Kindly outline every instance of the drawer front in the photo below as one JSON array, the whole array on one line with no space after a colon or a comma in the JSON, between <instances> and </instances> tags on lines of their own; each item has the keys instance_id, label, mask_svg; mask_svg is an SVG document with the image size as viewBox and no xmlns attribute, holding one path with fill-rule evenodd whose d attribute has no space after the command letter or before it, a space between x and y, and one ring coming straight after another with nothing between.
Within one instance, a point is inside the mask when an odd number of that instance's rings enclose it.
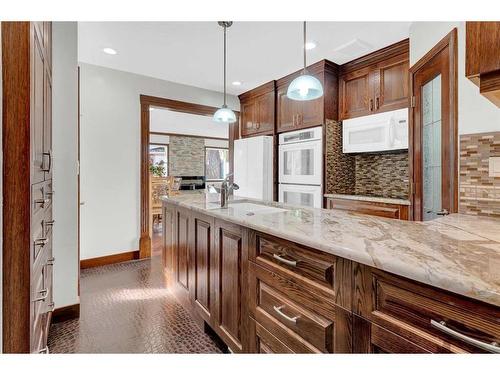
<instances>
[{"instance_id":1,"label":"drawer front","mask_svg":"<svg viewBox=\"0 0 500 375\"><path fill-rule=\"evenodd\" d=\"M46 267L42 267L34 272L31 297L31 312L32 316L31 320L32 324L31 345L31 352L36 353L43 349L44 343L46 320L46 309L48 293L46 286Z\"/></svg>"},{"instance_id":2,"label":"drawer front","mask_svg":"<svg viewBox=\"0 0 500 375\"><path fill-rule=\"evenodd\" d=\"M336 209L355 212L362 214L397 219L408 219L401 214L400 205L381 203L376 202L358 201L342 199L330 198L328 200L327 207L330 209Z\"/></svg>"},{"instance_id":3,"label":"drawer front","mask_svg":"<svg viewBox=\"0 0 500 375\"><path fill-rule=\"evenodd\" d=\"M333 294L335 273L335 256L323 253L294 244L288 241L282 240L257 233L255 236L255 241L252 241L250 248L250 260L271 270L292 278L306 282L312 283Z\"/></svg>"},{"instance_id":4,"label":"drawer front","mask_svg":"<svg viewBox=\"0 0 500 375\"><path fill-rule=\"evenodd\" d=\"M500 344L500 309L481 303L465 299L446 292L398 277L367 267L361 267L364 271L364 288L371 291L371 295L358 300L363 300L369 308L362 308L360 312L373 322L394 332L403 337L432 352L483 352L494 351ZM483 346L481 342L490 346Z\"/></svg>"},{"instance_id":5,"label":"drawer front","mask_svg":"<svg viewBox=\"0 0 500 375\"><path fill-rule=\"evenodd\" d=\"M253 319L249 319L249 329L251 340L249 347L251 353L266 354L290 354L294 352L280 341Z\"/></svg>"},{"instance_id":6,"label":"drawer front","mask_svg":"<svg viewBox=\"0 0 500 375\"><path fill-rule=\"evenodd\" d=\"M53 223L52 216L52 212L51 207L41 214L37 219L32 221L32 241L33 263L36 264L40 262L40 254L47 249L51 249L52 245L52 227Z\"/></svg>"},{"instance_id":7,"label":"drawer front","mask_svg":"<svg viewBox=\"0 0 500 375\"><path fill-rule=\"evenodd\" d=\"M287 346L295 352L304 353L312 353L321 352L330 353L335 351L334 335L336 315L336 307L331 299L325 299L307 288L255 264L249 263L249 300L250 314L255 320ZM339 336L339 340L344 339Z\"/></svg>"}]
</instances>

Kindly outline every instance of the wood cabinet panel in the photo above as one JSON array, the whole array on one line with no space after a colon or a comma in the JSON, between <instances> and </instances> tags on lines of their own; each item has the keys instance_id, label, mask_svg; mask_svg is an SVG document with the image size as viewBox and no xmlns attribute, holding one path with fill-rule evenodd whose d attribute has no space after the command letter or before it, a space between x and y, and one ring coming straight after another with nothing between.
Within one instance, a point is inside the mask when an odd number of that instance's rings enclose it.
<instances>
[{"instance_id":1,"label":"wood cabinet panel","mask_svg":"<svg viewBox=\"0 0 500 375\"><path fill-rule=\"evenodd\" d=\"M52 178L52 168L53 170L52 161L52 88L51 77L46 73L44 76L44 110L43 133L43 149L42 160L44 172L44 179L48 180Z\"/></svg>"},{"instance_id":2,"label":"wood cabinet panel","mask_svg":"<svg viewBox=\"0 0 500 375\"><path fill-rule=\"evenodd\" d=\"M377 74L379 83L375 88L375 111L382 112L405 108L409 106L409 65L408 58L398 57L385 61L379 65Z\"/></svg>"},{"instance_id":3,"label":"wood cabinet panel","mask_svg":"<svg viewBox=\"0 0 500 375\"><path fill-rule=\"evenodd\" d=\"M176 218L176 251L176 282L188 291L189 289L189 235L190 231L189 218L189 213L183 210L178 210Z\"/></svg>"},{"instance_id":4,"label":"wood cabinet panel","mask_svg":"<svg viewBox=\"0 0 500 375\"><path fill-rule=\"evenodd\" d=\"M374 107L371 80L370 72L367 68L362 70L351 73L341 76L339 80L340 90L340 102L341 104L340 115L342 119L347 119L367 115L372 113Z\"/></svg>"},{"instance_id":5,"label":"wood cabinet panel","mask_svg":"<svg viewBox=\"0 0 500 375\"><path fill-rule=\"evenodd\" d=\"M215 246L217 267L214 287L217 304L217 314L215 323L218 329L218 333L222 335L229 347L235 352L239 352L243 351L246 338L247 320L246 292L247 264L247 249L245 237L245 231L240 227L236 225L220 221L216 221Z\"/></svg>"},{"instance_id":6,"label":"wood cabinet panel","mask_svg":"<svg viewBox=\"0 0 500 375\"><path fill-rule=\"evenodd\" d=\"M254 319L250 318L249 321L249 334L250 340L249 349L250 353L267 354L291 354L294 352L275 337L258 323Z\"/></svg>"},{"instance_id":7,"label":"wood cabinet panel","mask_svg":"<svg viewBox=\"0 0 500 375\"><path fill-rule=\"evenodd\" d=\"M239 96L241 103L241 133L243 137L266 134L270 135L274 133L275 125L275 101L276 97L275 86L275 81L270 82Z\"/></svg>"},{"instance_id":8,"label":"wood cabinet panel","mask_svg":"<svg viewBox=\"0 0 500 375\"><path fill-rule=\"evenodd\" d=\"M201 218L194 214L193 219L193 235L191 247L191 261L190 267L192 280L190 284L193 286L190 291L192 301L194 301L195 307L199 313L209 320L211 315L214 293L213 288L211 288L211 280L213 249L213 219L206 217Z\"/></svg>"},{"instance_id":9,"label":"wood cabinet panel","mask_svg":"<svg viewBox=\"0 0 500 375\"><path fill-rule=\"evenodd\" d=\"M34 46L32 50L33 57L32 80L33 85L32 90L33 99L32 116L32 163L33 167L32 178L32 183L37 183L44 180L43 161L44 146L45 108L45 72L42 47L37 37L35 35L34 42Z\"/></svg>"},{"instance_id":10,"label":"wood cabinet panel","mask_svg":"<svg viewBox=\"0 0 500 375\"><path fill-rule=\"evenodd\" d=\"M277 131L280 132L295 130L298 122L298 117L300 113L299 102L292 100L287 97L287 86L283 86L278 88L277 95L277 108L278 112L277 125Z\"/></svg>"}]
</instances>

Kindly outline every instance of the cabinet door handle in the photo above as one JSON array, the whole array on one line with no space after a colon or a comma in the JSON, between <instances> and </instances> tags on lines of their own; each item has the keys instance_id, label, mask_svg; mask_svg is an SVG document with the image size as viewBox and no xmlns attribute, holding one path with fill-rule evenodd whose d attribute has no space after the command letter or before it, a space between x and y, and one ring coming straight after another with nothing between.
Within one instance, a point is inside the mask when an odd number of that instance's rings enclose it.
<instances>
[{"instance_id":1,"label":"cabinet door handle","mask_svg":"<svg viewBox=\"0 0 500 375\"><path fill-rule=\"evenodd\" d=\"M43 207L50 202L50 199L44 198L46 199L37 199L35 200L35 204L39 204Z\"/></svg>"},{"instance_id":2,"label":"cabinet door handle","mask_svg":"<svg viewBox=\"0 0 500 375\"><path fill-rule=\"evenodd\" d=\"M378 111L379 107L379 98L377 95L375 102L375 107Z\"/></svg>"},{"instance_id":3,"label":"cabinet door handle","mask_svg":"<svg viewBox=\"0 0 500 375\"><path fill-rule=\"evenodd\" d=\"M49 354L49 349L47 345L46 347L45 347L37 352L40 354Z\"/></svg>"},{"instance_id":4,"label":"cabinet door handle","mask_svg":"<svg viewBox=\"0 0 500 375\"><path fill-rule=\"evenodd\" d=\"M34 299L32 302L36 302L43 301L47 298L48 293L47 289L44 289L40 291L37 293L42 295L41 296Z\"/></svg>"},{"instance_id":5,"label":"cabinet door handle","mask_svg":"<svg viewBox=\"0 0 500 375\"><path fill-rule=\"evenodd\" d=\"M52 152L50 151L46 152L43 152L42 155L44 156L48 156L48 167L46 168L45 169L44 164L42 160L42 171L49 172L51 171L52 157Z\"/></svg>"},{"instance_id":6,"label":"cabinet door handle","mask_svg":"<svg viewBox=\"0 0 500 375\"><path fill-rule=\"evenodd\" d=\"M273 258L281 262L290 266L296 267L297 265L297 261L288 260L277 254L273 254Z\"/></svg>"},{"instance_id":7,"label":"cabinet door handle","mask_svg":"<svg viewBox=\"0 0 500 375\"><path fill-rule=\"evenodd\" d=\"M283 305L281 306L273 306L274 311L280 315L280 316L296 325L298 319L300 316L291 317L282 312L282 310L285 306Z\"/></svg>"},{"instance_id":8,"label":"cabinet door handle","mask_svg":"<svg viewBox=\"0 0 500 375\"><path fill-rule=\"evenodd\" d=\"M500 347L497 342L493 342L489 344L467 336L450 328L446 326L446 322L444 321L437 322L437 321L430 319L431 326L432 326L440 331L471 345L492 353L500 353Z\"/></svg>"},{"instance_id":9,"label":"cabinet door handle","mask_svg":"<svg viewBox=\"0 0 500 375\"><path fill-rule=\"evenodd\" d=\"M42 247L46 245L48 241L47 238L39 238L34 241L34 245L37 246L38 246Z\"/></svg>"},{"instance_id":10,"label":"cabinet door handle","mask_svg":"<svg viewBox=\"0 0 500 375\"><path fill-rule=\"evenodd\" d=\"M369 110L372 111L373 111L373 99L370 99L369 102Z\"/></svg>"},{"instance_id":11,"label":"cabinet door handle","mask_svg":"<svg viewBox=\"0 0 500 375\"><path fill-rule=\"evenodd\" d=\"M53 266L55 261L55 257L52 257L48 259L46 265Z\"/></svg>"}]
</instances>

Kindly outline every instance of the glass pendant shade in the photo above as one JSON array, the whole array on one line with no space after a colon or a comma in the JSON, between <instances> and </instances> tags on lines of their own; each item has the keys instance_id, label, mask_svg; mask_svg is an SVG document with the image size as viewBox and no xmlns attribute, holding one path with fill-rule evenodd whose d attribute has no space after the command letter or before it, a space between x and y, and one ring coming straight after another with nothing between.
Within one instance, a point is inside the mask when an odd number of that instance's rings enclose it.
<instances>
[{"instance_id":1,"label":"glass pendant shade","mask_svg":"<svg viewBox=\"0 0 500 375\"><path fill-rule=\"evenodd\" d=\"M216 122L227 123L232 123L236 122L236 116L234 112L230 109L225 106L222 107L215 112L213 116L213 120Z\"/></svg>"},{"instance_id":2,"label":"glass pendant shade","mask_svg":"<svg viewBox=\"0 0 500 375\"><path fill-rule=\"evenodd\" d=\"M293 80L290 84L287 91L287 97L293 100L303 101L312 100L319 98L323 96L323 88L321 82L317 78L307 74L303 74Z\"/></svg>"}]
</instances>

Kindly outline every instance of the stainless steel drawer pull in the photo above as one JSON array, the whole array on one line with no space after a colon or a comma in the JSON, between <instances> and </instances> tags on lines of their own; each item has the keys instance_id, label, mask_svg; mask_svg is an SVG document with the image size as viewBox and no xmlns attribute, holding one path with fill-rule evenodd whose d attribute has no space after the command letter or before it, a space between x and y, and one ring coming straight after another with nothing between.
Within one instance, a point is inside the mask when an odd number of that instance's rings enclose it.
<instances>
[{"instance_id":1,"label":"stainless steel drawer pull","mask_svg":"<svg viewBox=\"0 0 500 375\"><path fill-rule=\"evenodd\" d=\"M40 246L42 247L46 245L48 241L47 238L39 238L34 241L34 245L36 246Z\"/></svg>"},{"instance_id":2,"label":"stainless steel drawer pull","mask_svg":"<svg viewBox=\"0 0 500 375\"><path fill-rule=\"evenodd\" d=\"M52 266L53 266L55 261L55 257L52 257L48 259L46 264Z\"/></svg>"},{"instance_id":3,"label":"stainless steel drawer pull","mask_svg":"<svg viewBox=\"0 0 500 375\"><path fill-rule=\"evenodd\" d=\"M281 311L285 306L283 305L281 306L273 306L273 308L280 316L289 321L295 324L297 323L298 318L300 318L300 316L291 317L287 315Z\"/></svg>"},{"instance_id":4,"label":"stainless steel drawer pull","mask_svg":"<svg viewBox=\"0 0 500 375\"><path fill-rule=\"evenodd\" d=\"M446 322L444 321L437 322L437 321L431 319L430 324L435 328L447 334L464 342L484 350L493 353L500 353L500 347L497 342L493 342L489 344L467 336L452 329L446 326Z\"/></svg>"},{"instance_id":5,"label":"stainless steel drawer pull","mask_svg":"<svg viewBox=\"0 0 500 375\"><path fill-rule=\"evenodd\" d=\"M281 262L290 266L296 267L297 265L297 261L288 260L277 254L273 254L273 258Z\"/></svg>"},{"instance_id":6,"label":"stainless steel drawer pull","mask_svg":"<svg viewBox=\"0 0 500 375\"><path fill-rule=\"evenodd\" d=\"M49 221L44 221L44 224L49 226L53 226L55 222L55 220L47 220Z\"/></svg>"},{"instance_id":7,"label":"stainless steel drawer pull","mask_svg":"<svg viewBox=\"0 0 500 375\"><path fill-rule=\"evenodd\" d=\"M42 354L49 354L49 349L47 345L46 347L38 351L40 352L37 353Z\"/></svg>"},{"instance_id":8,"label":"stainless steel drawer pull","mask_svg":"<svg viewBox=\"0 0 500 375\"><path fill-rule=\"evenodd\" d=\"M36 302L43 301L47 298L48 293L49 292L45 289L38 292L41 296L34 299L32 302Z\"/></svg>"}]
</instances>

